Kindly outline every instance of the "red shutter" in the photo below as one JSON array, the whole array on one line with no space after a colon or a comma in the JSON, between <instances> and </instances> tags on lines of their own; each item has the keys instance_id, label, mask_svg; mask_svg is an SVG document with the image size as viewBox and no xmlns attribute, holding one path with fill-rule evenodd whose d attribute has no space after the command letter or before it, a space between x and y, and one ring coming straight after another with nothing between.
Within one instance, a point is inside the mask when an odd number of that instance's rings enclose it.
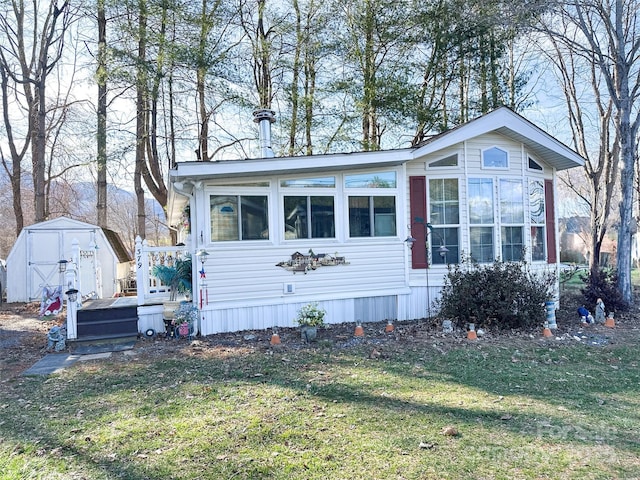
<instances>
[{"instance_id":1,"label":"red shutter","mask_svg":"<svg viewBox=\"0 0 640 480\"><path fill-rule=\"evenodd\" d=\"M556 240L555 231L556 227L553 182L552 180L545 180L545 199L546 221L547 259L548 257L548 263L557 263Z\"/></svg>"},{"instance_id":2,"label":"red shutter","mask_svg":"<svg viewBox=\"0 0 640 480\"><path fill-rule=\"evenodd\" d=\"M426 241L425 229L426 225L426 178L422 176L410 176L410 212L411 236L416 240L412 249L412 268L427 268Z\"/></svg>"}]
</instances>

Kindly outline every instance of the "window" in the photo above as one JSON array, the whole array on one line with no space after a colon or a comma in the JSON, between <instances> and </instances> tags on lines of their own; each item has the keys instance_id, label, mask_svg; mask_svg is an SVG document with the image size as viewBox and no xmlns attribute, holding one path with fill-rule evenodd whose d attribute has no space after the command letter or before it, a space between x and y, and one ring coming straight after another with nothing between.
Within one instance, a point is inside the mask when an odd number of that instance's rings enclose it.
<instances>
[{"instance_id":1,"label":"window","mask_svg":"<svg viewBox=\"0 0 640 480\"><path fill-rule=\"evenodd\" d=\"M522 227L510 227L502 227L501 231L502 235L502 261L521 261L523 252L524 245L523 240Z\"/></svg>"},{"instance_id":2,"label":"window","mask_svg":"<svg viewBox=\"0 0 640 480\"><path fill-rule=\"evenodd\" d=\"M450 167L458 165L458 154L454 154L449 156L448 156L439 160L433 161L427 166L433 168L442 167Z\"/></svg>"},{"instance_id":3,"label":"window","mask_svg":"<svg viewBox=\"0 0 640 480\"><path fill-rule=\"evenodd\" d=\"M530 157L528 157L528 168L532 170L539 171L543 171L543 167L537 162Z\"/></svg>"},{"instance_id":4,"label":"window","mask_svg":"<svg viewBox=\"0 0 640 480\"><path fill-rule=\"evenodd\" d=\"M377 172L373 173L345 175L345 188L396 188L397 184L396 176L396 172Z\"/></svg>"},{"instance_id":5,"label":"window","mask_svg":"<svg viewBox=\"0 0 640 480\"><path fill-rule=\"evenodd\" d=\"M470 246L472 260L481 263L489 263L495 261L493 235L494 227L470 227Z\"/></svg>"},{"instance_id":6,"label":"window","mask_svg":"<svg viewBox=\"0 0 640 480\"><path fill-rule=\"evenodd\" d=\"M285 239L330 238L335 237L334 196L284 196L284 231Z\"/></svg>"},{"instance_id":7,"label":"window","mask_svg":"<svg viewBox=\"0 0 640 480\"><path fill-rule=\"evenodd\" d=\"M509 180L501 179L499 182L501 223L524 223L524 206L522 182L521 180Z\"/></svg>"},{"instance_id":8,"label":"window","mask_svg":"<svg viewBox=\"0 0 640 480\"><path fill-rule=\"evenodd\" d=\"M287 179L280 182L281 187L290 188L334 188L336 183L335 177L329 177L308 178L296 179Z\"/></svg>"},{"instance_id":9,"label":"window","mask_svg":"<svg viewBox=\"0 0 640 480\"><path fill-rule=\"evenodd\" d=\"M545 241L546 235L546 227L545 222L546 218L544 184L542 180L532 180L529 184L529 200L531 227L531 249L532 261L544 261L546 258Z\"/></svg>"},{"instance_id":10,"label":"window","mask_svg":"<svg viewBox=\"0 0 640 480\"><path fill-rule=\"evenodd\" d=\"M268 197L264 195L211 195L210 200L211 241L263 240L269 239L268 216Z\"/></svg>"},{"instance_id":11,"label":"window","mask_svg":"<svg viewBox=\"0 0 640 480\"><path fill-rule=\"evenodd\" d=\"M508 168L508 153L504 150L497 147L492 147L482 152L482 162L483 167L488 168Z\"/></svg>"},{"instance_id":12,"label":"window","mask_svg":"<svg viewBox=\"0 0 640 480\"><path fill-rule=\"evenodd\" d=\"M521 261L523 252L524 244L523 232L524 226L524 211L523 184L520 179L502 179L499 181L500 205L500 216L502 240L502 261Z\"/></svg>"},{"instance_id":13,"label":"window","mask_svg":"<svg viewBox=\"0 0 640 480\"><path fill-rule=\"evenodd\" d=\"M394 196L348 196L349 220L349 237L396 236L396 204Z\"/></svg>"},{"instance_id":14,"label":"window","mask_svg":"<svg viewBox=\"0 0 640 480\"><path fill-rule=\"evenodd\" d=\"M459 188L458 179L430 179L429 184L429 213L430 223L432 227L430 235L431 239L430 251L432 264L459 263ZM445 255L440 255L442 246L449 250Z\"/></svg>"},{"instance_id":15,"label":"window","mask_svg":"<svg viewBox=\"0 0 640 480\"><path fill-rule=\"evenodd\" d=\"M494 247L494 223L493 180L489 178L472 179L468 183L468 197L470 228L470 256L475 262L486 263L493 262L495 258Z\"/></svg>"}]
</instances>

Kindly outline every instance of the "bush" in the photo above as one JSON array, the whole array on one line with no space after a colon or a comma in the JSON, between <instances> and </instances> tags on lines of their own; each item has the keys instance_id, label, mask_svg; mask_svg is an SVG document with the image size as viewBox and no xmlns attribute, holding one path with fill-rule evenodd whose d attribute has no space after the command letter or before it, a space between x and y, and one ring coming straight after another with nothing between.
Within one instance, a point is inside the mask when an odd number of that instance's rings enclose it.
<instances>
[{"instance_id":1,"label":"bush","mask_svg":"<svg viewBox=\"0 0 640 480\"><path fill-rule=\"evenodd\" d=\"M590 272L584 280L585 286L580 290L584 297L585 305L590 311L594 310L598 298L602 299L608 312L619 311L626 311L629 307L623 298L617 287L618 279L617 273L611 269L600 269Z\"/></svg>"},{"instance_id":2,"label":"bush","mask_svg":"<svg viewBox=\"0 0 640 480\"><path fill-rule=\"evenodd\" d=\"M465 327L472 317L478 327L492 327L500 329L527 328L543 323L545 316L545 303L548 299L551 288L555 281L554 273L534 274L528 270L526 262L495 262L491 265L482 266L467 261L450 267L440 298L437 302L441 316L452 319L459 328Z\"/></svg>"}]
</instances>

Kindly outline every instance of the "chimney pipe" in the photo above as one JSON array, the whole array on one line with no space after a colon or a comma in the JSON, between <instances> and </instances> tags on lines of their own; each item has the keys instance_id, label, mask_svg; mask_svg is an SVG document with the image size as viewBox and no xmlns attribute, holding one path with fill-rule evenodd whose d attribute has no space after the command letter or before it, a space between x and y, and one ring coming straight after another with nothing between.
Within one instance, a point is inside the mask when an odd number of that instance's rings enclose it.
<instances>
[{"instance_id":1,"label":"chimney pipe","mask_svg":"<svg viewBox=\"0 0 640 480\"><path fill-rule=\"evenodd\" d=\"M272 158L275 156L271 145L271 123L275 123L275 111L270 109L262 108L263 109L258 109L253 112L254 118L254 122L259 124L259 135L261 155L262 158Z\"/></svg>"}]
</instances>

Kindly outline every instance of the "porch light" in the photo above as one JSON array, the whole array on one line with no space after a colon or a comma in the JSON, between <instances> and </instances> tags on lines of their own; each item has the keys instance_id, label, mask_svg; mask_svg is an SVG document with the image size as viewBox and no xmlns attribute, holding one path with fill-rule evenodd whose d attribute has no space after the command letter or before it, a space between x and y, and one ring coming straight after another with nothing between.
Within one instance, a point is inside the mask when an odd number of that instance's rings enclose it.
<instances>
[{"instance_id":1,"label":"porch light","mask_svg":"<svg viewBox=\"0 0 640 480\"><path fill-rule=\"evenodd\" d=\"M443 259L445 259L446 255L449 251L449 250L445 245L441 245L438 249L438 251L440 255Z\"/></svg>"},{"instance_id":2,"label":"porch light","mask_svg":"<svg viewBox=\"0 0 640 480\"><path fill-rule=\"evenodd\" d=\"M69 261L65 259L62 259L58 261L59 271L59 273L64 273L67 269L67 265Z\"/></svg>"},{"instance_id":3,"label":"porch light","mask_svg":"<svg viewBox=\"0 0 640 480\"><path fill-rule=\"evenodd\" d=\"M72 288L68 290L64 293L67 295L69 303L70 302L76 302L77 298L78 290L74 288Z\"/></svg>"}]
</instances>

